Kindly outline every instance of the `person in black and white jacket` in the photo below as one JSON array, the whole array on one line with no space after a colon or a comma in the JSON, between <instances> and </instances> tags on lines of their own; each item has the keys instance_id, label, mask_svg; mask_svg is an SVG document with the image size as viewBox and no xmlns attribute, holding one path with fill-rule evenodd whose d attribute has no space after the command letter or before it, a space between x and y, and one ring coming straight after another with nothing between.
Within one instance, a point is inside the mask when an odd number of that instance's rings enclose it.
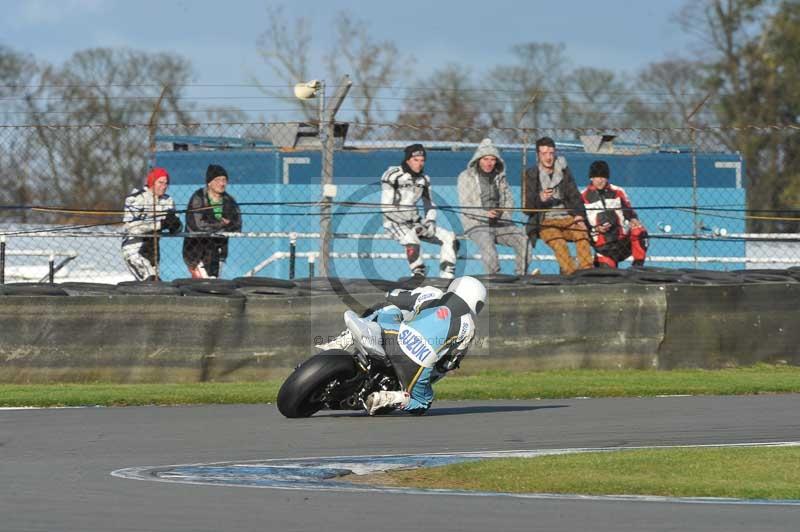
<instances>
[{"instance_id":1,"label":"person in black and white jacket","mask_svg":"<svg viewBox=\"0 0 800 532\"><path fill-rule=\"evenodd\" d=\"M421 241L439 244L441 248L440 255L440 277L454 279L458 242L453 232L439 226L436 222L436 209L432 199L430 177L423 172L427 152L421 144L412 144L404 149L404 162L399 166L390 166L381 178L382 193L381 198L381 206L383 213L383 228L404 246L411 271L415 276L425 276L426 268L420 252ZM417 204L420 198L423 202L424 216L420 216Z\"/></svg>"},{"instance_id":2,"label":"person in black and white jacket","mask_svg":"<svg viewBox=\"0 0 800 532\"><path fill-rule=\"evenodd\" d=\"M166 230L173 234L181 230L181 223L177 216L174 201L166 192L169 182L169 174L164 168L156 167L151 170L146 179L146 186L140 189L135 189L125 198L124 220L126 235L122 243L123 259L131 272L138 281L158 279L157 264L160 256L158 252L159 242L157 235Z\"/></svg>"}]
</instances>

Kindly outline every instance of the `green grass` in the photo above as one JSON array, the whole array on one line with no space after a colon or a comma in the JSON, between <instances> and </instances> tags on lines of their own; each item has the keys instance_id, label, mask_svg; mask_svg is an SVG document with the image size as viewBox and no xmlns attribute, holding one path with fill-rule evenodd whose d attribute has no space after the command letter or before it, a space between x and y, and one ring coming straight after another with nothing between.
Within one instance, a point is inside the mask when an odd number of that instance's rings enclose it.
<instances>
[{"instance_id":1,"label":"green grass","mask_svg":"<svg viewBox=\"0 0 800 532\"><path fill-rule=\"evenodd\" d=\"M764 447L760 448L693 448L638 450L615 452L596 452L528 458L493 459L434 468L391 472L380 477L386 484L415 487L522 493L563 493L596 495L629 494L681 497L725 497L751 499L787 499L800 500L800 447Z\"/></svg>"},{"instance_id":2,"label":"green grass","mask_svg":"<svg viewBox=\"0 0 800 532\"><path fill-rule=\"evenodd\" d=\"M758 365L745 368L710 370L676 370L668 371L646 370L558 370L539 372L488 371L463 377L445 379L436 385L436 396L440 399L516 399L594 397L642 397L662 395L734 395L768 393L800 393L800 367Z\"/></svg>"},{"instance_id":3,"label":"green grass","mask_svg":"<svg viewBox=\"0 0 800 532\"><path fill-rule=\"evenodd\" d=\"M41 406L73 406L92 405L115 406L155 405L213 404L246 404L274 402L280 385L277 380L258 383L206 383L184 384L104 384L0 385L0 406Z\"/></svg>"},{"instance_id":4,"label":"green grass","mask_svg":"<svg viewBox=\"0 0 800 532\"><path fill-rule=\"evenodd\" d=\"M536 372L489 371L463 376L457 372L435 385L437 399L476 400L590 397L632 397L680 394L703 395L728 395L778 393L800 393L800 367L759 365L754 367L716 370L679 370L667 371L645 370L567 370ZM38 384L30 385L0 384L0 406L59 406L100 405L113 406L159 404L221 404L274 402L282 380L267 380L262 382L242 383L144 384Z\"/></svg>"}]
</instances>

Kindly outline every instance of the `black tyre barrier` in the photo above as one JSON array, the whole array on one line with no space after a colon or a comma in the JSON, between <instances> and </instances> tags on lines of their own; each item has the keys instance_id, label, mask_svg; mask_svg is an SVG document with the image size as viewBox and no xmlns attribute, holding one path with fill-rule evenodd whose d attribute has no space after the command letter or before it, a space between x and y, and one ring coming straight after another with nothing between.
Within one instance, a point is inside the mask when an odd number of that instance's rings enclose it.
<instances>
[{"instance_id":1,"label":"black tyre barrier","mask_svg":"<svg viewBox=\"0 0 800 532\"><path fill-rule=\"evenodd\" d=\"M641 271L631 272L628 275L628 279L635 283L644 284L668 284L680 282L681 277L686 274L673 270L656 271L654 270L639 270Z\"/></svg>"},{"instance_id":2,"label":"black tyre barrier","mask_svg":"<svg viewBox=\"0 0 800 532\"><path fill-rule=\"evenodd\" d=\"M747 272L745 272L740 274L743 281L748 283L776 282L781 283L798 283L800 280L792 276L782 273ZM775 270L775 272L781 272L781 270Z\"/></svg>"},{"instance_id":3,"label":"black tyre barrier","mask_svg":"<svg viewBox=\"0 0 800 532\"><path fill-rule=\"evenodd\" d=\"M631 282L628 278L628 271L608 268L597 268L593 269L579 270L572 275L572 284L616 284L624 282Z\"/></svg>"},{"instance_id":4,"label":"black tyre barrier","mask_svg":"<svg viewBox=\"0 0 800 532\"><path fill-rule=\"evenodd\" d=\"M683 271L675 269L662 267L644 266L632 266L628 269L629 273L638 272L661 273L666 273L668 274L680 271Z\"/></svg>"},{"instance_id":5,"label":"black tyre barrier","mask_svg":"<svg viewBox=\"0 0 800 532\"><path fill-rule=\"evenodd\" d=\"M362 284L366 287L370 287L375 290L381 292L386 292L390 291L399 287L399 283L393 280L377 279L366 279L362 280L358 280L359 284Z\"/></svg>"},{"instance_id":6,"label":"black tyre barrier","mask_svg":"<svg viewBox=\"0 0 800 532\"><path fill-rule=\"evenodd\" d=\"M66 282L56 285L60 288L66 291L69 296L74 296L112 295L118 293L116 285L103 283L83 282Z\"/></svg>"},{"instance_id":7,"label":"black tyre barrier","mask_svg":"<svg viewBox=\"0 0 800 532\"><path fill-rule=\"evenodd\" d=\"M286 288L270 286L241 286L236 290L247 297L287 296L291 297L308 294L309 292L302 293L298 288Z\"/></svg>"},{"instance_id":8,"label":"black tyre barrier","mask_svg":"<svg viewBox=\"0 0 800 532\"><path fill-rule=\"evenodd\" d=\"M334 290L333 283L342 284L343 279L336 277L327 278L325 277L312 277L308 278L299 278L294 280L295 286L300 289L309 290L313 290L323 292L331 292Z\"/></svg>"},{"instance_id":9,"label":"black tyre barrier","mask_svg":"<svg viewBox=\"0 0 800 532\"><path fill-rule=\"evenodd\" d=\"M172 281L171 284L179 288L189 286L202 285L206 286L211 285L234 289L238 287L237 283L233 280L221 279L210 279L188 278L180 278Z\"/></svg>"},{"instance_id":10,"label":"black tyre barrier","mask_svg":"<svg viewBox=\"0 0 800 532\"><path fill-rule=\"evenodd\" d=\"M239 298L245 298L245 294L241 293L238 289L219 283L195 283L179 287L181 295L189 297L216 297Z\"/></svg>"},{"instance_id":11,"label":"black tyre barrier","mask_svg":"<svg viewBox=\"0 0 800 532\"><path fill-rule=\"evenodd\" d=\"M541 274L539 275L526 277L521 279L520 282L524 284L533 285L551 286L556 285L568 285L572 283L572 278L567 276L548 274Z\"/></svg>"},{"instance_id":12,"label":"black tyre barrier","mask_svg":"<svg viewBox=\"0 0 800 532\"><path fill-rule=\"evenodd\" d=\"M239 288L248 287L270 287L286 289L294 288L297 285L292 281L282 279L267 277L238 277L232 280Z\"/></svg>"},{"instance_id":13,"label":"black tyre barrier","mask_svg":"<svg viewBox=\"0 0 800 532\"><path fill-rule=\"evenodd\" d=\"M117 291L122 294L131 295L151 295L155 296L164 295L181 295L181 290L177 287L171 284L158 281L125 281L117 284Z\"/></svg>"},{"instance_id":14,"label":"black tyre barrier","mask_svg":"<svg viewBox=\"0 0 800 532\"><path fill-rule=\"evenodd\" d=\"M2 285L0 294L7 296L66 296L69 294L66 291L56 285L45 283L11 283Z\"/></svg>"},{"instance_id":15,"label":"black tyre barrier","mask_svg":"<svg viewBox=\"0 0 800 532\"><path fill-rule=\"evenodd\" d=\"M480 280L485 284L509 284L517 282L520 278L519 276L506 274L496 273L498 274L489 274L475 275L474 277Z\"/></svg>"},{"instance_id":16,"label":"black tyre barrier","mask_svg":"<svg viewBox=\"0 0 800 532\"><path fill-rule=\"evenodd\" d=\"M449 285L452 281L452 279L446 279L438 277L409 276L398 279L397 284L397 288L408 290L411 290L420 286L433 286L442 290L446 290Z\"/></svg>"},{"instance_id":17,"label":"black tyre barrier","mask_svg":"<svg viewBox=\"0 0 800 532\"><path fill-rule=\"evenodd\" d=\"M730 272L696 270L682 275L679 282L686 284L706 284L711 285L718 284L731 285L740 284L744 281L741 276Z\"/></svg>"}]
</instances>

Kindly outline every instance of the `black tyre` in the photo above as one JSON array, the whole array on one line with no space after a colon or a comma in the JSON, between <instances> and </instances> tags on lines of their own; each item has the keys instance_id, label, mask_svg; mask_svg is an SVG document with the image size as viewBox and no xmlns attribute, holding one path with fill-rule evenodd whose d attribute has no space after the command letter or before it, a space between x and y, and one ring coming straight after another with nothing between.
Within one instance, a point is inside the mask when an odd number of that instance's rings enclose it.
<instances>
[{"instance_id":1,"label":"black tyre","mask_svg":"<svg viewBox=\"0 0 800 532\"><path fill-rule=\"evenodd\" d=\"M280 412L287 418L298 418L309 417L324 407L322 396L326 387L336 380L340 381L350 379L356 375L357 370L353 356L345 350L330 350L315 355L298 366L282 385L277 396L277 405Z\"/></svg>"},{"instance_id":2,"label":"black tyre","mask_svg":"<svg viewBox=\"0 0 800 532\"><path fill-rule=\"evenodd\" d=\"M236 289L235 285L224 283L210 282L204 283L196 283L185 285L179 287L181 294L185 296L214 296L234 298L244 298L245 296Z\"/></svg>"},{"instance_id":3,"label":"black tyre","mask_svg":"<svg viewBox=\"0 0 800 532\"><path fill-rule=\"evenodd\" d=\"M607 268L591 268L593 269L578 270L572 277L572 284L614 284L624 282L631 282L627 280L628 274L628 270L624 270Z\"/></svg>"},{"instance_id":4,"label":"black tyre","mask_svg":"<svg viewBox=\"0 0 800 532\"><path fill-rule=\"evenodd\" d=\"M259 287L287 289L295 288L295 283L292 281L268 277L238 277L233 280L239 288L252 287Z\"/></svg>"},{"instance_id":5,"label":"black tyre","mask_svg":"<svg viewBox=\"0 0 800 532\"><path fill-rule=\"evenodd\" d=\"M494 274L483 274L472 276L478 279L485 284L511 284L517 282L520 278L519 276L499 273Z\"/></svg>"},{"instance_id":6,"label":"black tyre","mask_svg":"<svg viewBox=\"0 0 800 532\"><path fill-rule=\"evenodd\" d=\"M296 288L285 288L269 286L241 286L236 290L240 293L245 295L245 297L279 296L287 296L291 297L300 295L300 291Z\"/></svg>"},{"instance_id":7,"label":"black tyre","mask_svg":"<svg viewBox=\"0 0 800 532\"><path fill-rule=\"evenodd\" d=\"M755 272L745 272L740 274L742 279L746 283L764 283L768 282L789 283L795 283L799 282L798 279L785 273L781 270L775 270L771 273L767 273L759 271Z\"/></svg>"},{"instance_id":8,"label":"black tyre","mask_svg":"<svg viewBox=\"0 0 800 532\"><path fill-rule=\"evenodd\" d=\"M120 294L131 295L181 295L180 289L172 284L158 281L125 281L117 284L117 290Z\"/></svg>"},{"instance_id":9,"label":"black tyre","mask_svg":"<svg viewBox=\"0 0 800 532\"><path fill-rule=\"evenodd\" d=\"M116 285L100 283L86 282L65 282L57 285L58 287L67 292L68 295L73 296L102 296L118 294Z\"/></svg>"},{"instance_id":10,"label":"black tyre","mask_svg":"<svg viewBox=\"0 0 800 532\"><path fill-rule=\"evenodd\" d=\"M570 277L556 274L539 274L541 275L530 276L522 278L521 281L524 284L542 286L549 286L566 285L571 284L572 280Z\"/></svg>"},{"instance_id":11,"label":"black tyre","mask_svg":"<svg viewBox=\"0 0 800 532\"><path fill-rule=\"evenodd\" d=\"M194 287L200 285L207 287L212 287L228 289L235 289L238 287L237 283L231 280L223 279L214 279L208 278L204 279L200 278L180 278L172 281L171 284L179 288L188 287Z\"/></svg>"},{"instance_id":12,"label":"black tyre","mask_svg":"<svg viewBox=\"0 0 800 532\"><path fill-rule=\"evenodd\" d=\"M68 296L67 292L56 285L45 283L11 283L3 285L2 294L9 296Z\"/></svg>"},{"instance_id":13,"label":"black tyre","mask_svg":"<svg viewBox=\"0 0 800 532\"><path fill-rule=\"evenodd\" d=\"M634 282L641 284L671 284L680 282L683 273L678 271L670 270L656 271L658 270L639 270L629 273L629 279Z\"/></svg>"},{"instance_id":14,"label":"black tyre","mask_svg":"<svg viewBox=\"0 0 800 532\"><path fill-rule=\"evenodd\" d=\"M728 285L739 284L743 282L742 277L734 273L729 272L705 270L696 270L682 275L679 282L686 284L709 285Z\"/></svg>"},{"instance_id":15,"label":"black tyre","mask_svg":"<svg viewBox=\"0 0 800 532\"><path fill-rule=\"evenodd\" d=\"M401 278L396 282L397 287L406 290L412 290L421 286L433 286L442 290L446 290L452 281L452 279L448 279L436 277L410 276Z\"/></svg>"}]
</instances>

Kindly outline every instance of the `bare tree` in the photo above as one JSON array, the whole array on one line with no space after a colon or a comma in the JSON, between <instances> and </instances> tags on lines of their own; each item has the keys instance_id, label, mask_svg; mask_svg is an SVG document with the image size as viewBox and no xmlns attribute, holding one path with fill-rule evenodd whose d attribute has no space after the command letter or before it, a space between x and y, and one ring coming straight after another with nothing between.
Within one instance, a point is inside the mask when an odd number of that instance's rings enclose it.
<instances>
[{"instance_id":1,"label":"bare tree","mask_svg":"<svg viewBox=\"0 0 800 532\"><path fill-rule=\"evenodd\" d=\"M269 7L267 11L268 27L259 37L257 41L258 53L270 68L274 77L281 81L279 86L261 85L257 78L252 80L259 85L264 93L301 111L307 121L314 121L318 119L315 103L299 100L293 96L291 88L294 84L310 80L308 63L310 58L311 38L311 24L307 17L297 17L290 26L283 13L283 7Z\"/></svg>"},{"instance_id":2,"label":"bare tree","mask_svg":"<svg viewBox=\"0 0 800 532\"><path fill-rule=\"evenodd\" d=\"M397 123L407 127L400 127L393 133L395 138L419 140L442 140L479 141L492 126L489 116L482 107L481 89L473 83L470 70L458 64L451 64L433 72L430 77L417 81L419 88L408 92L403 109L398 116Z\"/></svg>"},{"instance_id":3,"label":"bare tree","mask_svg":"<svg viewBox=\"0 0 800 532\"><path fill-rule=\"evenodd\" d=\"M625 101L628 89L625 82L619 79L615 73L609 70L590 67L581 67L571 71L566 77L566 95L561 100L561 106L560 127L568 127L585 128L589 127L601 129L621 126L624 122L625 106Z\"/></svg>"},{"instance_id":4,"label":"bare tree","mask_svg":"<svg viewBox=\"0 0 800 532\"><path fill-rule=\"evenodd\" d=\"M567 83L566 79L569 65L562 44L538 43L532 42L513 46L512 51L515 62L509 65L501 65L491 69L488 75L482 79L482 85L492 97L485 103L490 107L495 127L521 127L535 129L558 126L560 115L565 104Z\"/></svg>"},{"instance_id":5,"label":"bare tree","mask_svg":"<svg viewBox=\"0 0 800 532\"><path fill-rule=\"evenodd\" d=\"M798 71L797 50L800 45L800 5L796 1L746 0L706 0L700 3L688 4L681 17L687 31L694 32L707 49L702 59L706 66L702 85L715 96L707 104L723 129L715 133L714 138L731 150L741 152L744 158L747 181L747 199L751 214L748 224L749 229L755 232L797 230L800 223L781 220L781 210L794 208L800 196L800 155L800 142L796 131L787 126L796 125L800 114L800 98L797 91L800 75Z\"/></svg>"},{"instance_id":6,"label":"bare tree","mask_svg":"<svg viewBox=\"0 0 800 532\"><path fill-rule=\"evenodd\" d=\"M339 80L345 74L350 74L353 81L353 88L349 98L348 107L353 109L353 123L366 125L357 129L362 136L368 136L372 128L368 125L385 120L379 95L393 89L392 85L399 79L404 78L409 71L410 58L402 57L393 41L374 41L370 36L363 21L351 18L347 13L339 12L336 24L336 46L332 52L326 56L327 70L331 79Z\"/></svg>"},{"instance_id":7,"label":"bare tree","mask_svg":"<svg viewBox=\"0 0 800 532\"><path fill-rule=\"evenodd\" d=\"M626 103L629 120L628 126L635 127L672 128L685 127L687 118L702 101L705 96L705 90L703 85L705 65L699 61L678 58L652 63L640 71L633 82L632 89L633 93ZM706 122L702 116L695 118L694 124L700 125Z\"/></svg>"},{"instance_id":8,"label":"bare tree","mask_svg":"<svg viewBox=\"0 0 800 532\"><path fill-rule=\"evenodd\" d=\"M169 54L153 54L121 49L91 49L78 52L60 67L44 67L39 72L35 90L24 94L25 117L35 135L29 138L30 157L25 169L29 179L45 185L36 199L42 203L99 208L117 208L122 198L132 186L140 184L148 165L149 133L147 127L129 127L128 124L146 124L163 89L162 111L171 122L186 123L192 121L186 105L181 105L181 90L191 78L191 66L183 58Z\"/></svg>"},{"instance_id":9,"label":"bare tree","mask_svg":"<svg viewBox=\"0 0 800 532\"><path fill-rule=\"evenodd\" d=\"M326 48L331 51L324 56L325 79L330 89L345 74L349 74L354 82L346 106L355 124L372 124L385 118L380 95L391 90L396 82L407 74L412 58L401 55L394 43L389 40L378 41L372 38L365 21L353 17L345 12L339 12L336 19L333 41ZM279 86L261 86L264 92L300 111L307 121L315 122L318 118L316 102L302 101L292 97L291 86L298 82L307 81L312 77L309 71L312 38L311 23L307 17L299 17L290 22L286 19L282 8L269 9L269 26L258 39L259 53L270 68L274 76L287 84ZM369 135L369 125L357 128L359 135Z\"/></svg>"}]
</instances>

